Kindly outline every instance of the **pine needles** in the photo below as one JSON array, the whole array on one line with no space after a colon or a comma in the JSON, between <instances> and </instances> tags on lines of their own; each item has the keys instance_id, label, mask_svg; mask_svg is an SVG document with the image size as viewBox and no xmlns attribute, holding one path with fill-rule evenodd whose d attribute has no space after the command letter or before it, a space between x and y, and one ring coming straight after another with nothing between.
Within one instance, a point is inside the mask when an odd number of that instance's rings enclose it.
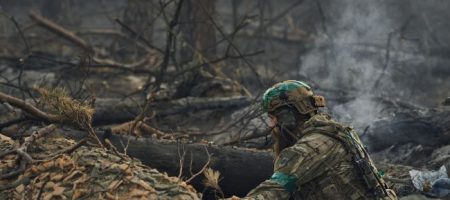
<instances>
[{"instance_id":1,"label":"pine needles","mask_svg":"<svg viewBox=\"0 0 450 200\"><path fill-rule=\"evenodd\" d=\"M50 111L59 116L61 122L70 124L76 126L80 128L85 128L92 123L93 115L95 111L91 106L86 103L75 100L69 96L66 90L62 88L57 88L49 90L44 88L38 88L37 90L41 95L41 99L44 104Z\"/></svg>"},{"instance_id":2,"label":"pine needles","mask_svg":"<svg viewBox=\"0 0 450 200\"><path fill-rule=\"evenodd\" d=\"M95 110L88 104L84 102L77 101L70 97L66 90L62 88L55 88L50 90L43 88L38 88L36 89L41 95L41 99L43 104L52 112L58 116L60 122L78 127L87 131L91 137L95 139L99 145L103 147L102 143L97 136L92 126L92 121Z\"/></svg>"}]
</instances>

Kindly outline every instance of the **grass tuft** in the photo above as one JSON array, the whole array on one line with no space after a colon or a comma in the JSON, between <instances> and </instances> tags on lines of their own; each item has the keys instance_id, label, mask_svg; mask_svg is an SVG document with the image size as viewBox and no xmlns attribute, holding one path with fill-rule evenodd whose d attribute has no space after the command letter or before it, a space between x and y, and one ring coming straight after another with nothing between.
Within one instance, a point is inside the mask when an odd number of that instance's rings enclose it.
<instances>
[{"instance_id":1,"label":"grass tuft","mask_svg":"<svg viewBox=\"0 0 450 200\"><path fill-rule=\"evenodd\" d=\"M205 178L204 183L206 187L210 187L219 190L221 190L218 181L219 183L220 172L218 171L216 171L210 168L208 168L204 171L204 175L206 179Z\"/></svg>"},{"instance_id":2,"label":"grass tuft","mask_svg":"<svg viewBox=\"0 0 450 200\"><path fill-rule=\"evenodd\" d=\"M65 89L61 88L48 89L44 88L37 88L37 90L41 95L41 99L45 106L47 106L50 110L52 112L60 117L60 121L82 128L89 126L92 122L93 117L95 110L91 106L86 103L75 100L71 98Z\"/></svg>"}]
</instances>

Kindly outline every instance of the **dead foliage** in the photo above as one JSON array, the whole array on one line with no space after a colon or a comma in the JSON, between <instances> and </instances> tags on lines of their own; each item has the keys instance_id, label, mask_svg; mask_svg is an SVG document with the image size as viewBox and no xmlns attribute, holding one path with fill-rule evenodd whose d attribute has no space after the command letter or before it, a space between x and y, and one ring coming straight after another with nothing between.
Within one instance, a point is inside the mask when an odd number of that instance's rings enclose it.
<instances>
[{"instance_id":1,"label":"dead foliage","mask_svg":"<svg viewBox=\"0 0 450 200\"><path fill-rule=\"evenodd\" d=\"M43 199L47 200L52 199L199 199L200 197L192 187L175 177L170 177L142 164L138 160L132 159L124 155L118 156L108 150L102 148L82 146L69 155L61 154L46 160L42 160L34 163L22 174L14 180L8 179L0 179L0 199ZM30 147L34 149L31 157L47 157L53 152L60 151L75 144L76 142L53 135L53 136L40 139ZM11 154L4 157L0 162L0 168L2 172L15 168L15 160L17 155ZM15 142L4 136L0 136L0 151L6 151L15 147Z\"/></svg>"},{"instance_id":2,"label":"dead foliage","mask_svg":"<svg viewBox=\"0 0 450 200\"><path fill-rule=\"evenodd\" d=\"M81 127L85 127L87 124L91 124L92 122L93 115L95 111L89 104L75 100L69 96L68 92L65 89L61 88L48 89L44 88L38 88L36 89L41 95L41 100L44 105L49 108L51 112L59 116L60 120L61 121L77 126Z\"/></svg>"},{"instance_id":3,"label":"dead foliage","mask_svg":"<svg viewBox=\"0 0 450 200\"><path fill-rule=\"evenodd\" d=\"M208 168L204 171L204 175L206 179L204 181L205 186L217 189L221 189L220 188L218 181L219 183L220 172L218 171L216 171L210 168Z\"/></svg>"},{"instance_id":4,"label":"dead foliage","mask_svg":"<svg viewBox=\"0 0 450 200\"><path fill-rule=\"evenodd\" d=\"M224 194L220 186L219 187L220 176L220 172L212 169L211 168L207 168L203 173L205 177L204 182L205 187L213 189L213 190L215 194L216 198L219 197L223 198L224 196Z\"/></svg>"}]
</instances>

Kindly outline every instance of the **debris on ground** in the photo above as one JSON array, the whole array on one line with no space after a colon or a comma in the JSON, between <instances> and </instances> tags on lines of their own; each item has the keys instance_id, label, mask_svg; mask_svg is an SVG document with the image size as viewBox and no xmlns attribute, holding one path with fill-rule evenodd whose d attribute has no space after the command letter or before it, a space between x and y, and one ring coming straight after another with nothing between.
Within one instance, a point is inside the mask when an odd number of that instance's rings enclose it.
<instances>
[{"instance_id":1,"label":"debris on ground","mask_svg":"<svg viewBox=\"0 0 450 200\"><path fill-rule=\"evenodd\" d=\"M170 177L163 173L144 165L138 160L116 152L86 145L78 148L70 154L53 154L75 144L75 141L66 139L56 135L52 135L36 141L31 147L30 155L35 159L35 163L27 167L23 173L11 179L0 179L0 199L42 199L46 200L55 199L181 199L202 199L193 187L175 177ZM0 173L4 174L17 168L16 163L17 155L11 154L0 159ZM4 152L13 149L18 143L0 134L0 151Z\"/></svg>"}]
</instances>

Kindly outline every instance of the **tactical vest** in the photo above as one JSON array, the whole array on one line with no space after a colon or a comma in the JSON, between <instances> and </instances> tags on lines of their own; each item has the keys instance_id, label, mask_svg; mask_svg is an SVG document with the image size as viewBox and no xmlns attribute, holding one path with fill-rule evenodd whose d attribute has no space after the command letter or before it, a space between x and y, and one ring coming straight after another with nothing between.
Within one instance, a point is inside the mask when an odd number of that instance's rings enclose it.
<instances>
[{"instance_id":1,"label":"tactical vest","mask_svg":"<svg viewBox=\"0 0 450 200\"><path fill-rule=\"evenodd\" d=\"M318 114L321 116L315 116L304 125L306 125L302 131L303 136L310 134L321 134L332 138L342 144L346 152L345 158L337 158L342 160L336 164L339 166L325 166L330 169L324 174L303 185L299 185L299 190L293 195L302 199L336 199L361 200L365 199L386 200L397 200L395 193L389 189L371 160L366 150L355 131L349 127L345 127L329 119L328 115Z\"/></svg>"}]
</instances>

